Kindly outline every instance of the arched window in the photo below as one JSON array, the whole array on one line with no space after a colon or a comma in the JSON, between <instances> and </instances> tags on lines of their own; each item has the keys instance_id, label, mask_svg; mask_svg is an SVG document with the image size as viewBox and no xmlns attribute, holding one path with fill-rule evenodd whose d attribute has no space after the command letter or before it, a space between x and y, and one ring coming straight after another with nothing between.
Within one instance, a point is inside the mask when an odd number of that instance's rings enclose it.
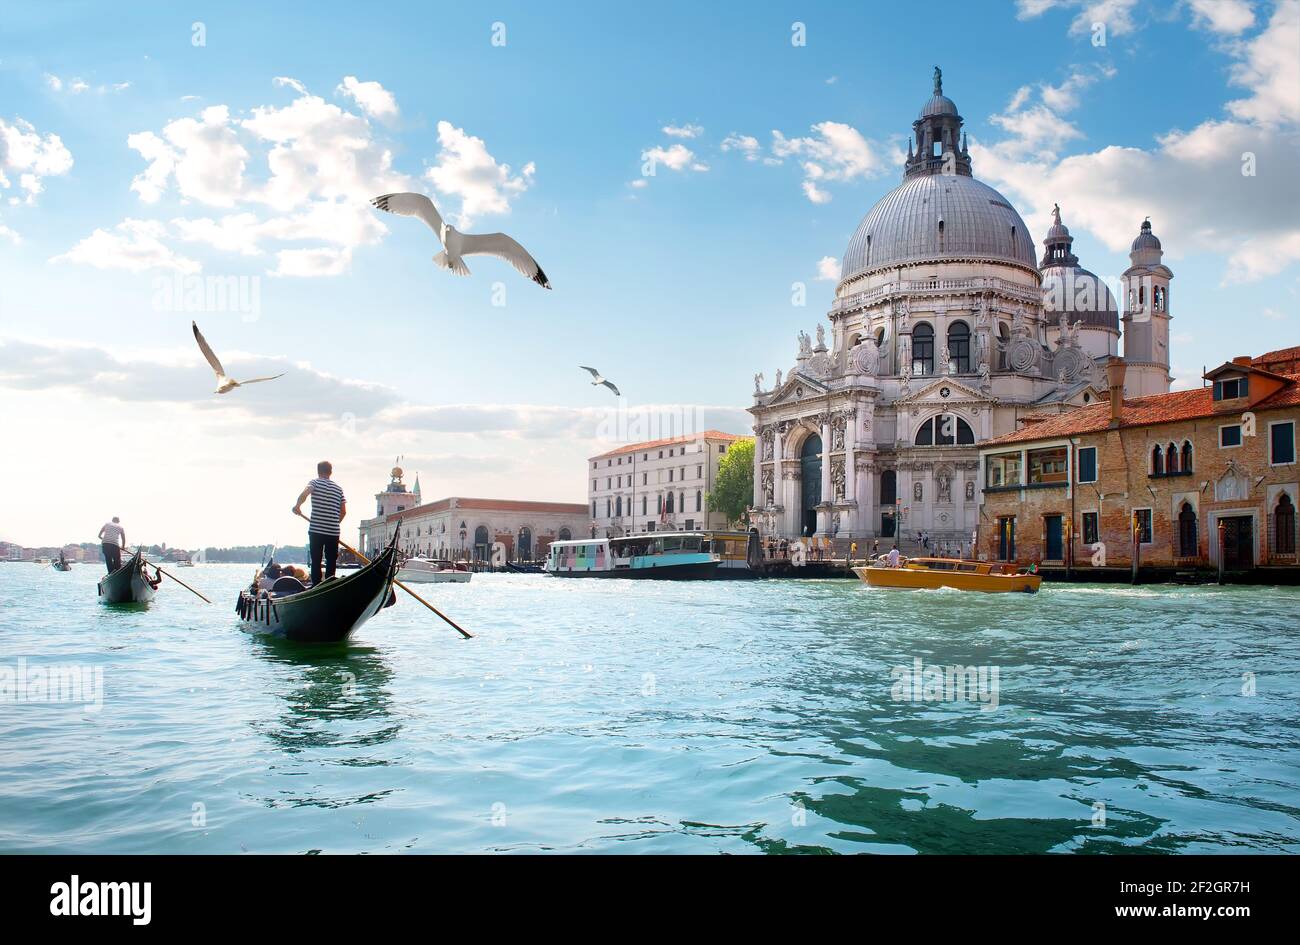
<instances>
[{"instance_id":1,"label":"arched window","mask_svg":"<svg viewBox=\"0 0 1300 945\"><path fill-rule=\"evenodd\" d=\"M1155 286L1153 290L1154 307L1156 311L1164 311L1166 297L1166 293L1163 287Z\"/></svg>"},{"instance_id":2,"label":"arched window","mask_svg":"<svg viewBox=\"0 0 1300 945\"><path fill-rule=\"evenodd\" d=\"M1151 461L1151 474L1157 476L1164 474L1163 453L1162 448L1157 444L1152 450Z\"/></svg>"},{"instance_id":3,"label":"arched window","mask_svg":"<svg viewBox=\"0 0 1300 945\"><path fill-rule=\"evenodd\" d=\"M1192 445L1189 440L1185 440L1182 446L1180 468L1185 473L1191 473L1193 470L1193 450Z\"/></svg>"},{"instance_id":4,"label":"arched window","mask_svg":"<svg viewBox=\"0 0 1300 945\"><path fill-rule=\"evenodd\" d=\"M970 341L970 328L964 321L956 321L949 326L948 333L948 342L949 356L955 367L956 373L963 374L971 372Z\"/></svg>"},{"instance_id":5,"label":"arched window","mask_svg":"<svg viewBox=\"0 0 1300 945\"><path fill-rule=\"evenodd\" d=\"M674 493L668 492L666 500L666 514L674 514Z\"/></svg>"},{"instance_id":6,"label":"arched window","mask_svg":"<svg viewBox=\"0 0 1300 945\"><path fill-rule=\"evenodd\" d=\"M934 331L932 326L927 323L919 323L912 331L912 374L919 376L930 375L934 373Z\"/></svg>"},{"instance_id":7,"label":"arched window","mask_svg":"<svg viewBox=\"0 0 1300 945\"><path fill-rule=\"evenodd\" d=\"M1179 472L1179 456L1177 448L1174 443L1169 443L1165 451L1166 461L1166 473L1173 474Z\"/></svg>"},{"instance_id":8,"label":"arched window","mask_svg":"<svg viewBox=\"0 0 1300 945\"><path fill-rule=\"evenodd\" d=\"M572 534L570 528L564 527L559 530L558 540L565 541L572 540Z\"/></svg>"},{"instance_id":9,"label":"arched window","mask_svg":"<svg viewBox=\"0 0 1300 945\"><path fill-rule=\"evenodd\" d=\"M623 500L621 496L616 497L615 512L616 516L622 516L623 512Z\"/></svg>"},{"instance_id":10,"label":"arched window","mask_svg":"<svg viewBox=\"0 0 1300 945\"><path fill-rule=\"evenodd\" d=\"M1296 549L1296 530L1295 509L1290 496L1286 493L1282 493L1274 510L1274 551L1278 554L1294 554Z\"/></svg>"},{"instance_id":11,"label":"arched window","mask_svg":"<svg viewBox=\"0 0 1300 945\"><path fill-rule=\"evenodd\" d=\"M914 442L919 446L946 445L972 445L975 441L972 428L965 420L954 414L940 414L923 422L917 431Z\"/></svg>"},{"instance_id":12,"label":"arched window","mask_svg":"<svg viewBox=\"0 0 1300 945\"><path fill-rule=\"evenodd\" d=\"M998 334L1001 343L999 347L998 362L998 370L1003 371L1007 371L1007 350L1010 340L1009 328L1005 322L1000 322L998 329Z\"/></svg>"},{"instance_id":13,"label":"arched window","mask_svg":"<svg viewBox=\"0 0 1300 945\"><path fill-rule=\"evenodd\" d=\"M1197 516L1189 502L1184 502L1178 517L1179 551L1179 557L1193 557L1198 553Z\"/></svg>"},{"instance_id":14,"label":"arched window","mask_svg":"<svg viewBox=\"0 0 1300 945\"><path fill-rule=\"evenodd\" d=\"M702 512L702 491L697 489L695 496L695 512Z\"/></svg>"},{"instance_id":15,"label":"arched window","mask_svg":"<svg viewBox=\"0 0 1300 945\"><path fill-rule=\"evenodd\" d=\"M883 347L885 336L885 330L883 326L876 331L875 338L875 343L878 349Z\"/></svg>"}]
</instances>

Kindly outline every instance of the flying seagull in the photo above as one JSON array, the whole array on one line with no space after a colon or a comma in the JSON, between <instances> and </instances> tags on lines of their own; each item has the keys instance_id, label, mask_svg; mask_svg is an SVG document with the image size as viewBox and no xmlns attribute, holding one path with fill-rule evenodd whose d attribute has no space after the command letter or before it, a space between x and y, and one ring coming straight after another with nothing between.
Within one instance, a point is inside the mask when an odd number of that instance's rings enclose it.
<instances>
[{"instance_id":1,"label":"flying seagull","mask_svg":"<svg viewBox=\"0 0 1300 945\"><path fill-rule=\"evenodd\" d=\"M592 385L597 386L602 385L607 387L617 396L621 396L619 389L611 382L602 376L596 368L585 366L579 366L584 370L588 371L593 377Z\"/></svg>"},{"instance_id":2,"label":"flying seagull","mask_svg":"<svg viewBox=\"0 0 1300 945\"><path fill-rule=\"evenodd\" d=\"M203 355L216 374L217 382L216 394L223 394L244 385L277 379L284 376L283 373L268 377L262 377L241 381L236 380L227 376L221 363L200 331L196 323L192 321L193 334Z\"/></svg>"},{"instance_id":3,"label":"flying seagull","mask_svg":"<svg viewBox=\"0 0 1300 945\"><path fill-rule=\"evenodd\" d=\"M420 218L433 230L444 247L444 251L432 257L435 264L458 275L468 276L470 272L464 261L463 256L479 254L496 256L508 262L526 277L549 290L551 286L544 272L534 258L514 239L504 233L478 234L463 234L443 220L431 200L422 194L408 192L382 195L373 199L371 204L382 211Z\"/></svg>"}]
</instances>

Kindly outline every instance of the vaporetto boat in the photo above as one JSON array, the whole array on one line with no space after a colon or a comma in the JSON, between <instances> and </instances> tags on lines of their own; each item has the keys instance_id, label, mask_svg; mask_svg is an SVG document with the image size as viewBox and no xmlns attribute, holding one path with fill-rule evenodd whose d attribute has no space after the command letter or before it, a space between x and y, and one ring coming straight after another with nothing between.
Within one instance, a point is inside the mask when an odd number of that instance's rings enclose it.
<instances>
[{"instance_id":1,"label":"vaporetto boat","mask_svg":"<svg viewBox=\"0 0 1300 945\"><path fill-rule=\"evenodd\" d=\"M716 577L721 560L718 555L704 549L705 537L698 533L649 533L632 537L559 541L550 544L545 570L550 575L565 577L654 579L708 579Z\"/></svg>"}]
</instances>

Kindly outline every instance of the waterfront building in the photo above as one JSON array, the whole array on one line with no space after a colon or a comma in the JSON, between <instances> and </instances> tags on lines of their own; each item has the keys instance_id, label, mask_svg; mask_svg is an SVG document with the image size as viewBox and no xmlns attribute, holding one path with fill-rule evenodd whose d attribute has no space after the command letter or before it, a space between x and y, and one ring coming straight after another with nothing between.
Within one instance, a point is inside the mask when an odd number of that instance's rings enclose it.
<instances>
[{"instance_id":1,"label":"waterfront building","mask_svg":"<svg viewBox=\"0 0 1300 945\"><path fill-rule=\"evenodd\" d=\"M1122 349L1130 365L1128 396L1165 392L1169 387L1169 271L1149 222L1142 222L1119 288L1126 305L1122 320L1116 298L1102 280L1081 266L1058 207L1038 258L1027 226L1007 198L975 178L957 107L945 94L936 68L933 94L913 124L902 182L867 213L847 246L829 317L830 338L819 324L814 339L800 331L795 364L765 388L763 375L756 375L752 407L758 444L754 473L754 523L765 534L789 538L811 535L848 540L925 533L942 544L969 547L978 520L979 444L1017 430L1019 418L1072 412L1106 396L1106 366Z\"/></svg>"},{"instance_id":2,"label":"waterfront building","mask_svg":"<svg viewBox=\"0 0 1300 945\"><path fill-rule=\"evenodd\" d=\"M360 521L359 550L370 557L386 546L397 526L401 527L400 547L408 554L440 558L498 561L535 560L544 557L551 541L581 537L587 524L586 505L577 503L462 497L449 497L422 504L418 478L410 491L403 481L404 471L395 465L386 488L376 494L376 516Z\"/></svg>"},{"instance_id":3,"label":"waterfront building","mask_svg":"<svg viewBox=\"0 0 1300 945\"><path fill-rule=\"evenodd\" d=\"M1135 398L1124 398L1126 363L1112 361L1109 399L1068 414L1027 423L1024 428L981 445L980 558L1033 561L1078 569L1131 568L1136 554L1139 565L1153 568L1246 570L1298 566L1296 509L1300 502L1296 430L1300 420L1300 347L1254 357L1239 357L1207 372L1200 388Z\"/></svg>"},{"instance_id":4,"label":"waterfront building","mask_svg":"<svg viewBox=\"0 0 1300 945\"><path fill-rule=\"evenodd\" d=\"M708 429L700 433L630 444L589 458L587 473L590 524L589 537L617 537L655 531L688 531L726 528L729 524L722 513L708 511L707 496L714 486L720 462L734 442L753 438Z\"/></svg>"}]
</instances>

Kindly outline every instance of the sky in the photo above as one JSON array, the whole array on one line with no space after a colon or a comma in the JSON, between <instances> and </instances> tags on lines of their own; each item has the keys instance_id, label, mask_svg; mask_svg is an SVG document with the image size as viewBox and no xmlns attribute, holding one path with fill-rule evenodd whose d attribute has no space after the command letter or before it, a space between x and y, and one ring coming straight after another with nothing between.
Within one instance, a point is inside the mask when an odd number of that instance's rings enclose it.
<instances>
[{"instance_id":1,"label":"sky","mask_svg":"<svg viewBox=\"0 0 1300 945\"><path fill-rule=\"evenodd\" d=\"M694 426L747 433L754 373L790 369L800 333L825 323L843 251L862 216L901 179L902 152L937 65L967 124L975 176L1006 194L1040 242L1058 201L1083 266L1117 281L1143 217L1150 217L1173 271L1171 349L1176 386L1197 385L1203 366L1300 342L1300 4L1295 0L1033 0L836 4L492 4L273 5L230 2L197 13L165 4L3 3L0 65L0 539L31 545L91 540L108 516L121 515L131 540L187 546L301 541L290 507L320 459L331 459L357 519L368 514L396 456L431 500L452 494L584 502L586 458L683 416ZM494 257L472 257L466 279L434 267L437 242L420 221L376 212L369 197L402 190L425 192L460 230L510 233L539 260L554 288L546 292ZM196 320L232 376L287 375L219 397L190 332ZM596 366L624 395L594 385L578 365Z\"/></svg>"}]
</instances>

